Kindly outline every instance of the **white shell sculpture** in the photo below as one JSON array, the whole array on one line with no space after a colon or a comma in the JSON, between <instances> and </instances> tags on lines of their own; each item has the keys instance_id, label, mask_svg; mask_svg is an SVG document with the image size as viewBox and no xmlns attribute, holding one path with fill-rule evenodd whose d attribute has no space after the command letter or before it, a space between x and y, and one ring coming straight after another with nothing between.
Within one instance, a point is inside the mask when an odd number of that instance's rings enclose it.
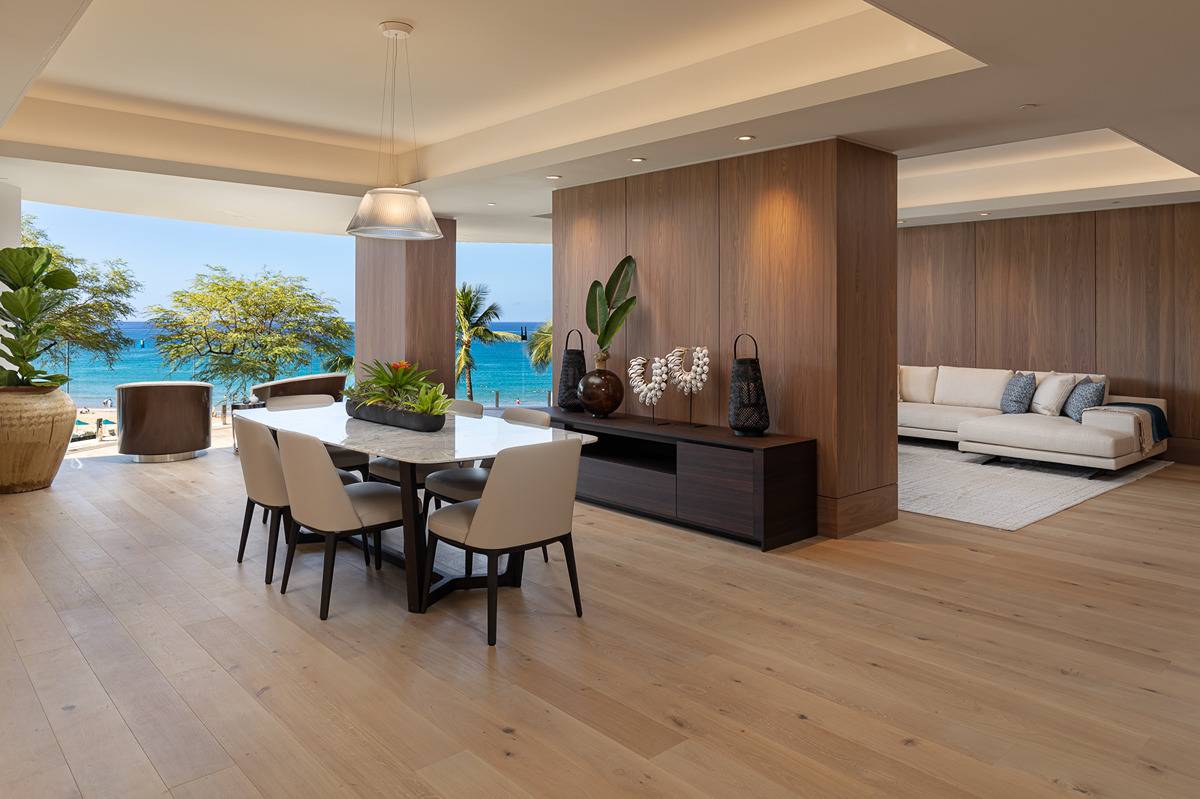
<instances>
[{"instance_id":1,"label":"white shell sculpture","mask_svg":"<svg viewBox=\"0 0 1200 799\"><path fill-rule=\"evenodd\" d=\"M683 367L683 359L689 348L675 347L667 357L667 366L671 383L682 393L686 396L694 395L700 392L708 378L709 364L709 352L707 347L692 347L692 364L690 369L685 371Z\"/></svg>"},{"instance_id":2,"label":"white shell sculpture","mask_svg":"<svg viewBox=\"0 0 1200 799\"><path fill-rule=\"evenodd\" d=\"M648 359L639 355L630 361L628 371L629 385L640 403L653 407L661 399L668 384L668 372L666 360L660 357L653 357L649 381L646 380L645 369Z\"/></svg>"}]
</instances>

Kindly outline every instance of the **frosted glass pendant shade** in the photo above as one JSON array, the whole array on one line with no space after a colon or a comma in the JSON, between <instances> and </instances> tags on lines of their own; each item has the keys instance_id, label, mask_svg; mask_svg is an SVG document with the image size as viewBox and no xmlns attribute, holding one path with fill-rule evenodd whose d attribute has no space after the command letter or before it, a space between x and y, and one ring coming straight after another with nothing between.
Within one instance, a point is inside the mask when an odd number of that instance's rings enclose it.
<instances>
[{"instance_id":1,"label":"frosted glass pendant shade","mask_svg":"<svg viewBox=\"0 0 1200 799\"><path fill-rule=\"evenodd\" d=\"M346 231L353 236L380 238L420 240L440 239L443 235L426 199L417 190L398 188L374 188L365 194Z\"/></svg>"}]
</instances>

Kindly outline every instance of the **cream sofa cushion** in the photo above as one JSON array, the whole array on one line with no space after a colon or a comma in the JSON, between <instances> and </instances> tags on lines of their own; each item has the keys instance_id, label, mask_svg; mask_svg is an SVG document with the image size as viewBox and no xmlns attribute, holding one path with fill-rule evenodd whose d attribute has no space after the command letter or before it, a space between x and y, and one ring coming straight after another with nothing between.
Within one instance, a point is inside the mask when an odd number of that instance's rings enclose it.
<instances>
[{"instance_id":1,"label":"cream sofa cushion","mask_svg":"<svg viewBox=\"0 0 1200 799\"><path fill-rule=\"evenodd\" d=\"M1058 416L1061 412L1063 406L1077 381L1076 375L1068 373L1051 373L1040 380L1032 400L1030 408L1032 413L1048 416Z\"/></svg>"},{"instance_id":2,"label":"cream sofa cushion","mask_svg":"<svg viewBox=\"0 0 1200 799\"><path fill-rule=\"evenodd\" d=\"M1084 377L1088 377L1092 382L1105 383L1105 389L1104 402L1106 403L1110 400L1111 387L1107 379L1106 375L1100 374L1078 373L1074 373L1075 382L1077 383L1083 380ZM1053 374L1062 374L1054 372L1043 372L1035 371L1034 373L1036 382L1039 386L1045 378Z\"/></svg>"},{"instance_id":3,"label":"cream sofa cushion","mask_svg":"<svg viewBox=\"0 0 1200 799\"><path fill-rule=\"evenodd\" d=\"M938 367L921 367L900 365L899 370L899 387L900 399L905 402L924 403L933 403L936 383L938 376Z\"/></svg>"},{"instance_id":4,"label":"cream sofa cushion","mask_svg":"<svg viewBox=\"0 0 1200 799\"><path fill-rule=\"evenodd\" d=\"M959 423L968 420L1001 414L1000 411L988 408L979 408L921 403L900 403L898 407L898 427L955 432L958 428Z\"/></svg>"},{"instance_id":5,"label":"cream sofa cushion","mask_svg":"<svg viewBox=\"0 0 1200 799\"><path fill-rule=\"evenodd\" d=\"M1013 374L1013 370L971 368L939 366L933 402L939 405L949 405L1000 410L1000 403L1005 387Z\"/></svg>"},{"instance_id":6,"label":"cream sofa cushion","mask_svg":"<svg viewBox=\"0 0 1200 799\"><path fill-rule=\"evenodd\" d=\"M1029 413L1003 415L964 421L958 428L960 440L1032 450L1056 452L1104 458L1115 458L1132 453L1140 447L1134 436L1100 427L1080 424L1067 417Z\"/></svg>"}]
</instances>

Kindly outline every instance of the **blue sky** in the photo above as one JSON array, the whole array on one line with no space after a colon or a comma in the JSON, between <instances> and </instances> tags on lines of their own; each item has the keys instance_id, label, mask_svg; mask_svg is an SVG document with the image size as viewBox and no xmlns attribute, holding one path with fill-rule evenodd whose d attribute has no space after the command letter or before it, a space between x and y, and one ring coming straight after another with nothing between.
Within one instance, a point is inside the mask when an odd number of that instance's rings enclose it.
<instances>
[{"instance_id":1,"label":"blue sky","mask_svg":"<svg viewBox=\"0 0 1200 799\"><path fill-rule=\"evenodd\" d=\"M111 258L124 258L145 287L136 301L141 308L168 300L170 292L185 285L205 264L220 264L239 274L252 274L266 267L308 278L309 285L336 300L344 316L353 320L354 239L347 236L269 231L76 208L24 201L23 212L37 216L36 224L73 255L98 263ZM457 282L485 283L492 289L492 299L500 303L505 321L540 321L551 318L551 246L546 244L457 244Z\"/></svg>"}]
</instances>

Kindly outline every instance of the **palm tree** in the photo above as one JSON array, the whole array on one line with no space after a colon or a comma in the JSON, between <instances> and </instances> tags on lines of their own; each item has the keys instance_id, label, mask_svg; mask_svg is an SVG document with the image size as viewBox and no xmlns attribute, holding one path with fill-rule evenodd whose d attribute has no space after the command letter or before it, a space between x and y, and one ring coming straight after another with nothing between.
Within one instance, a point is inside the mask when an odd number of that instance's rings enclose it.
<instances>
[{"instance_id":1,"label":"palm tree","mask_svg":"<svg viewBox=\"0 0 1200 799\"><path fill-rule=\"evenodd\" d=\"M539 373L543 373L550 366L552 359L552 321L546 321L539 326L535 332L531 334L526 346L527 352L532 368Z\"/></svg>"},{"instance_id":2,"label":"palm tree","mask_svg":"<svg viewBox=\"0 0 1200 799\"><path fill-rule=\"evenodd\" d=\"M499 319L502 309L495 303L487 303L489 288L484 284L469 285L464 282L456 292L456 332L459 348L456 360L456 380L465 374L466 398L473 400L472 370L475 366L470 347L474 341L487 344L520 340L516 334L493 330L488 326Z\"/></svg>"}]
</instances>

